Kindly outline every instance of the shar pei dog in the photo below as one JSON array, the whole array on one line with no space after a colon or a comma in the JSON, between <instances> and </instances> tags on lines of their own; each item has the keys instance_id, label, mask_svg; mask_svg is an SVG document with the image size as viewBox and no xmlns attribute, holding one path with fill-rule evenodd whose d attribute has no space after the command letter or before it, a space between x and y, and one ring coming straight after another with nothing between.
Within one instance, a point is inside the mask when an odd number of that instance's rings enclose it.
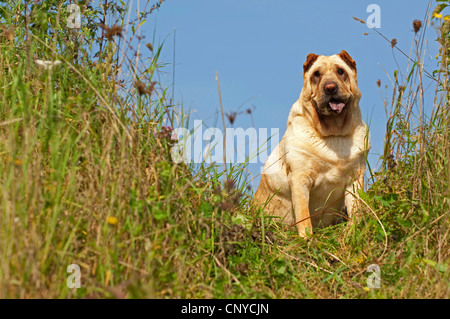
<instances>
[{"instance_id":1,"label":"shar pei dog","mask_svg":"<svg viewBox=\"0 0 450 319\"><path fill-rule=\"evenodd\" d=\"M296 226L300 237L304 237L315 228L320 228L335 224L345 208L350 220L357 212L357 190L364 188L365 161L370 145L368 131L362 119L359 103L362 94L357 85L357 72L356 63L344 49L340 54L328 56L309 54L303 66L304 85L299 98L293 105L289 113L286 132L277 147L273 150L264 166L260 184L253 198L257 205L264 205L264 209L269 215L281 217L284 224Z\"/></svg>"}]
</instances>

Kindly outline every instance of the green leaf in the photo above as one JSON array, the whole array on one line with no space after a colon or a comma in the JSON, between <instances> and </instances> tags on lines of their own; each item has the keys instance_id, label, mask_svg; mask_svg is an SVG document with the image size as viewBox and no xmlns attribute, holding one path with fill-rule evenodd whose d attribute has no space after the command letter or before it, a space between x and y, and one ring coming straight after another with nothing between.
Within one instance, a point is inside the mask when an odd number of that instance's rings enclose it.
<instances>
[{"instance_id":1,"label":"green leaf","mask_svg":"<svg viewBox=\"0 0 450 319\"><path fill-rule=\"evenodd\" d=\"M370 198L368 194L363 191L365 190L359 189L357 191L360 198L367 202Z\"/></svg>"},{"instance_id":2,"label":"green leaf","mask_svg":"<svg viewBox=\"0 0 450 319\"><path fill-rule=\"evenodd\" d=\"M280 266L277 270L278 273L283 274L285 273L286 268L283 264L282 266Z\"/></svg>"},{"instance_id":3,"label":"green leaf","mask_svg":"<svg viewBox=\"0 0 450 319\"><path fill-rule=\"evenodd\" d=\"M422 259L422 262L429 265L433 267L437 270L441 272L446 272L448 267L448 265L446 264L442 264L442 263L438 265L439 264L435 261L428 259L424 259L426 258Z\"/></svg>"},{"instance_id":4,"label":"green leaf","mask_svg":"<svg viewBox=\"0 0 450 319\"><path fill-rule=\"evenodd\" d=\"M436 7L433 12L437 14L439 13L448 6L447 4L443 3L444 4L440 4L437 6Z\"/></svg>"},{"instance_id":5,"label":"green leaf","mask_svg":"<svg viewBox=\"0 0 450 319\"><path fill-rule=\"evenodd\" d=\"M415 62L412 67L407 79L407 83L409 83L411 77L416 66L417 66L418 62Z\"/></svg>"},{"instance_id":6,"label":"green leaf","mask_svg":"<svg viewBox=\"0 0 450 319\"><path fill-rule=\"evenodd\" d=\"M393 203L397 201L399 197L399 194L395 193L390 193L388 194L384 197L388 203L392 204Z\"/></svg>"},{"instance_id":7,"label":"green leaf","mask_svg":"<svg viewBox=\"0 0 450 319\"><path fill-rule=\"evenodd\" d=\"M141 27L146 21L146 19L144 19L139 23L138 27Z\"/></svg>"},{"instance_id":8,"label":"green leaf","mask_svg":"<svg viewBox=\"0 0 450 319\"><path fill-rule=\"evenodd\" d=\"M373 195L373 200L374 198L377 202L381 203L381 205L385 207L389 207L390 205L390 203L386 201L383 197L376 195L374 197Z\"/></svg>"},{"instance_id":9,"label":"green leaf","mask_svg":"<svg viewBox=\"0 0 450 319\"><path fill-rule=\"evenodd\" d=\"M403 219L401 215L397 215L396 218L397 221L403 228L408 229L411 225L411 221L406 219Z\"/></svg>"}]
</instances>

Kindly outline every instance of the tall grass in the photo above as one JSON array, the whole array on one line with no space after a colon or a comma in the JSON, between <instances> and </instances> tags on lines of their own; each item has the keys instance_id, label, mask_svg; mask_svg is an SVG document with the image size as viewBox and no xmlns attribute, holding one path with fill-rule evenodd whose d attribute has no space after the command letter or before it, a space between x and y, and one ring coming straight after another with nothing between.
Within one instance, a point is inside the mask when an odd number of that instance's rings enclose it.
<instances>
[{"instance_id":1,"label":"tall grass","mask_svg":"<svg viewBox=\"0 0 450 319\"><path fill-rule=\"evenodd\" d=\"M128 19L126 8L115 2L97 8L81 7L85 27L78 31L61 26L69 14L57 1L46 1L40 6L27 2L2 1L0 53L0 297L5 298L155 298L192 297L319 298L448 297L449 270L448 263L449 162L448 21L433 18L440 26L441 52L435 74L436 92L432 113L420 112L420 97L424 74L422 63L414 63L402 79L397 73L389 112L383 168L375 174L371 189L360 194L363 219L349 227L345 223L315 232L309 239L299 239L296 232L263 215L261 209L250 205L245 190L244 166L229 166L226 174L216 166L203 164L197 169L173 162L171 155L173 125L183 125L186 115L178 110L167 97L168 91L160 82L162 64L160 60L161 46L155 42L146 43L139 28L152 11L164 8L163 1L147 4L138 19ZM366 269L372 262L381 266L382 288L368 289ZM66 283L71 273L66 267L77 264L81 271L81 288L70 288ZM45 70L37 61L62 61ZM423 62L424 52L417 49L413 60ZM415 37L419 49L423 33ZM415 116L415 105L419 105L419 116Z\"/></svg>"}]
</instances>

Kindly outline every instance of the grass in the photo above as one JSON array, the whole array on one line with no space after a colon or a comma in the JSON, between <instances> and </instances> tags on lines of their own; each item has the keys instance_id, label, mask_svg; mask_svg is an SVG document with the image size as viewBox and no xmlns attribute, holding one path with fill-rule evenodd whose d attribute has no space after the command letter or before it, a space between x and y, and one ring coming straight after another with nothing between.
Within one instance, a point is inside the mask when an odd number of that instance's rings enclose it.
<instances>
[{"instance_id":1,"label":"grass","mask_svg":"<svg viewBox=\"0 0 450 319\"><path fill-rule=\"evenodd\" d=\"M0 292L0 298L366 298L449 298L449 185L450 173L448 64L449 52L449 22L435 16L432 21L439 26L441 50L434 75L435 93L432 111L426 112L422 103L424 71L419 63L411 63L407 72L395 72L392 99L384 101L388 118L382 168L372 174L369 190L360 193L361 218L352 225L344 223L314 232L308 239L299 239L295 229L287 228L250 205L242 166L231 166L225 176L219 167L203 164L199 169L173 162L171 156L171 127L184 124L185 116L172 105L167 90L159 84L164 65L159 60L160 47L153 41L151 50L138 36L143 17L132 22L131 37L118 27L108 31L119 33L109 39L102 37L93 20L107 16L105 10L98 8L98 12L82 7L87 23L82 36L58 26L58 14L66 14L55 2L47 1L45 7L20 5L2 0L3 6L14 5L23 14L11 16L2 9L0 72ZM381 288L369 290L367 267L375 263L381 268ZM75 289L67 287L68 265L79 264L81 288ZM414 61L422 61L425 53L420 51L425 21L413 44ZM47 70L36 64L35 59L63 62ZM119 14L118 25L125 24L125 14L115 2L111 9ZM123 59L115 59L122 50L143 55L126 54ZM156 8L147 3L148 15ZM24 19L27 10L31 18Z\"/></svg>"}]
</instances>

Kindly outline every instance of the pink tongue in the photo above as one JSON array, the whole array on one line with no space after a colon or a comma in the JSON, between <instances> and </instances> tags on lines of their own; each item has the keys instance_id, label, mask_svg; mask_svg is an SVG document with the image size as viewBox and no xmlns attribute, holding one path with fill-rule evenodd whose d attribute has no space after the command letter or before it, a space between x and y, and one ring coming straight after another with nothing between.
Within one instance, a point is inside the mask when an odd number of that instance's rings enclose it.
<instances>
[{"instance_id":1,"label":"pink tongue","mask_svg":"<svg viewBox=\"0 0 450 319\"><path fill-rule=\"evenodd\" d=\"M345 106L345 104L343 103L339 103L329 102L329 104L332 110L334 110L338 112L338 113L342 113L341 112Z\"/></svg>"}]
</instances>

